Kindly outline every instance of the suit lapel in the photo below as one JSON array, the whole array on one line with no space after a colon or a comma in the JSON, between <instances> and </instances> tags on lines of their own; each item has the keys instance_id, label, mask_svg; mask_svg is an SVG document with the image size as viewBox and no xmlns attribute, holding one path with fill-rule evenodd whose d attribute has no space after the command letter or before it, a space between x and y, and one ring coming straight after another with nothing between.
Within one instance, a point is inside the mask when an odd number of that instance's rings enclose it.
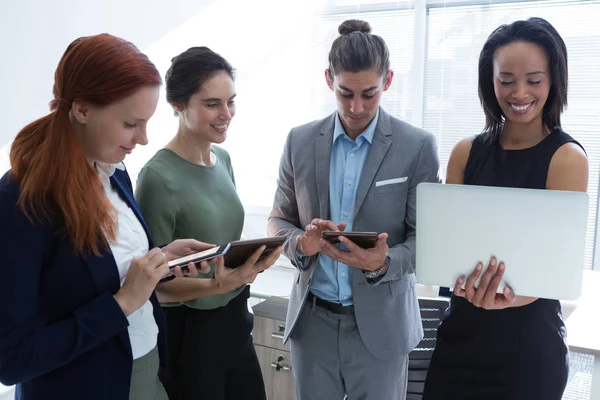
<instances>
[{"instance_id":1,"label":"suit lapel","mask_svg":"<svg viewBox=\"0 0 600 400\"><path fill-rule=\"evenodd\" d=\"M121 199L125 201L132 210L134 214L141 224L147 236L149 244L151 250L154 246L149 229L143 218L140 210L135 200L127 172L121 170L117 169L110 179L111 185L118 193ZM155 292L154 291L149 300L150 300L153 306L153 314L156 322L159 328L159 334L158 339L160 366L164 368L166 360L166 337L164 333L166 328L166 320ZM130 338L127 332L120 332L119 337L127 349L132 353L130 341ZM171 275L159 282L169 281L175 277Z\"/></svg>"},{"instance_id":2,"label":"suit lapel","mask_svg":"<svg viewBox=\"0 0 600 400\"><path fill-rule=\"evenodd\" d=\"M121 199L125 201L132 210L137 219L139 220L148 238L150 249L153 245L149 230L141 215L141 213L133 196L133 194L129 186L120 175L121 171L116 171L110 178L111 185L118 193ZM107 252L102 258L92 257L87 261L93 274L100 276L101 269L105 275L114 275L110 282L111 286L111 292L114 293L120 288L120 280L116 263L111 252ZM132 355L131 340L127 331L122 331L117 335L128 353ZM153 302L154 309L161 307L156 302ZM96 283L99 284L98 278L95 276ZM110 262L111 266L106 265ZM102 288L107 286L98 286Z\"/></svg>"},{"instance_id":3,"label":"suit lapel","mask_svg":"<svg viewBox=\"0 0 600 400\"><path fill-rule=\"evenodd\" d=\"M112 187L116 189L119 195L128 205L132 210L134 214L141 224L147 236L149 242L150 248L154 247L151 237L149 229L146 224L142 216L138 206L133 196L133 194L126 183L122 182L118 175L117 170L110 179Z\"/></svg>"},{"instance_id":4,"label":"suit lapel","mask_svg":"<svg viewBox=\"0 0 600 400\"><path fill-rule=\"evenodd\" d=\"M372 143L363 170L355 203L354 216L355 218L365 199L368 192L392 142L391 137L391 125L389 115L380 107L378 121Z\"/></svg>"},{"instance_id":5,"label":"suit lapel","mask_svg":"<svg viewBox=\"0 0 600 400\"><path fill-rule=\"evenodd\" d=\"M316 137L314 150L315 158L315 174L319 204L320 219L330 219L329 194L330 162L335 119L337 114L335 113L325 121L320 134Z\"/></svg>"},{"instance_id":6,"label":"suit lapel","mask_svg":"<svg viewBox=\"0 0 600 400\"><path fill-rule=\"evenodd\" d=\"M118 268L111 251L103 251L100 256L90 255L84 258L84 261L88 268L97 287L100 294L106 293L108 291L114 294L120 289L120 278ZM118 332L118 337L128 354L132 355L132 351L130 339L127 331Z\"/></svg>"}]
</instances>

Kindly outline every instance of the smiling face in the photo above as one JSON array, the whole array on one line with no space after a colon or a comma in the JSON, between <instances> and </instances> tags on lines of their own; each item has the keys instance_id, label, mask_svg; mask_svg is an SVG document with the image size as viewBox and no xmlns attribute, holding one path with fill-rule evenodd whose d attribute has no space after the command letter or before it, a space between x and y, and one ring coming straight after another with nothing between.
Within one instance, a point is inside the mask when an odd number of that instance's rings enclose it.
<instances>
[{"instance_id":1,"label":"smiling face","mask_svg":"<svg viewBox=\"0 0 600 400\"><path fill-rule=\"evenodd\" d=\"M551 81L548 63L548 57L544 49L535 44L524 42L514 42L498 48L494 55L493 68L494 74L493 78L495 95L499 105L508 123L522 124L541 123L544 108L550 91Z\"/></svg>"},{"instance_id":2,"label":"smiling face","mask_svg":"<svg viewBox=\"0 0 600 400\"><path fill-rule=\"evenodd\" d=\"M159 86L148 86L140 89L131 95L121 100L103 107L98 107L76 101L75 100L71 111L73 121L86 158L90 163L99 162L109 164L121 163L127 155L131 153L137 144L144 145L148 143L146 131L147 122L156 110L159 96Z\"/></svg>"},{"instance_id":3,"label":"smiling face","mask_svg":"<svg viewBox=\"0 0 600 400\"><path fill-rule=\"evenodd\" d=\"M377 113L383 92L387 91L391 84L393 76L393 72L389 71L385 76L381 76L375 68L355 73L342 71L331 76L328 70L325 71L326 80L330 89L335 92L339 117L348 136L354 139L362 133L373 119Z\"/></svg>"},{"instance_id":4,"label":"smiling face","mask_svg":"<svg viewBox=\"0 0 600 400\"><path fill-rule=\"evenodd\" d=\"M185 131L193 135L198 138L211 143L223 143L226 139L229 124L235 114L235 87L232 77L225 71L219 71L202 84L201 88L191 97L186 105L173 104L173 106L180 118L180 124L184 127Z\"/></svg>"}]
</instances>

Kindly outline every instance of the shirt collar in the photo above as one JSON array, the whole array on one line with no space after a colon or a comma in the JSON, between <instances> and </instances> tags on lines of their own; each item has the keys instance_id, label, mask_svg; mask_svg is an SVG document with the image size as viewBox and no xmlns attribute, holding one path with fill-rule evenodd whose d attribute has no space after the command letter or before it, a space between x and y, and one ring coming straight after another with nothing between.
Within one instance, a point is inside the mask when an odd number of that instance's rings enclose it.
<instances>
[{"instance_id":1,"label":"shirt collar","mask_svg":"<svg viewBox=\"0 0 600 400\"><path fill-rule=\"evenodd\" d=\"M377 125L379 113L379 109L376 114L376 115L367 127L359 136L357 139L358 141L362 136L370 145L372 142L374 137L375 129ZM346 133L340 119L339 115L340 114L336 112L334 128L333 140L334 144L339 136L346 135Z\"/></svg>"},{"instance_id":2,"label":"shirt collar","mask_svg":"<svg viewBox=\"0 0 600 400\"><path fill-rule=\"evenodd\" d=\"M106 186L110 184L110 177L115 173L116 169L123 171L125 170L124 163L112 164L97 162L95 162L96 168L98 172L102 181Z\"/></svg>"}]
</instances>

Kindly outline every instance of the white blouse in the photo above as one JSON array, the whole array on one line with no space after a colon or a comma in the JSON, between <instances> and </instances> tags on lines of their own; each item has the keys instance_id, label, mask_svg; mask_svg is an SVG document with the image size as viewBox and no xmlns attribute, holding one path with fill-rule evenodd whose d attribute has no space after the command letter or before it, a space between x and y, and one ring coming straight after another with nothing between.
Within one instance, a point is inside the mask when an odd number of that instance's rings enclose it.
<instances>
[{"instance_id":1,"label":"white blouse","mask_svg":"<svg viewBox=\"0 0 600 400\"><path fill-rule=\"evenodd\" d=\"M120 197L118 191L111 187L110 179L116 168L123 168L121 164L113 165L96 163L96 167L104 186L106 194L117 213L117 231L115 242L109 243L112 253L117 265L122 287L132 259L144 256L149 250L149 242L142 225L126 202ZM153 315L153 304L148 300L143 306L127 317L129 324L128 331L134 359L139 358L149 353L157 344L159 330Z\"/></svg>"}]
</instances>

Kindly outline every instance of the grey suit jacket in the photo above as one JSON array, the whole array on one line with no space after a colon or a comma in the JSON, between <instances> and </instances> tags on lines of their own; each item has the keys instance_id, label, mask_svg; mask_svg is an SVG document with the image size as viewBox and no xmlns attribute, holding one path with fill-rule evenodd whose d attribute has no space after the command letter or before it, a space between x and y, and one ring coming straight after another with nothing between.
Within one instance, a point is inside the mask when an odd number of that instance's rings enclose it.
<instances>
[{"instance_id":1,"label":"grey suit jacket","mask_svg":"<svg viewBox=\"0 0 600 400\"><path fill-rule=\"evenodd\" d=\"M387 274L375 283L369 283L360 270L351 268L351 282L356 319L361 338L371 353L381 360L409 353L423 337L423 333L415 287L416 186L421 182L439 182L439 162L435 138L431 134L392 117L380 107L379 118L357 192L353 230L387 232L389 236L387 240L391 262ZM296 256L297 236L304 234L304 228L315 218L330 219L329 192L329 170L335 118L336 112L329 117L292 129L286 141L280 165L278 184L267 232L272 236L281 235L287 237L283 251L297 268L288 308L284 341L288 340L305 302L319 255L311 256L308 262L300 263Z\"/></svg>"}]
</instances>

